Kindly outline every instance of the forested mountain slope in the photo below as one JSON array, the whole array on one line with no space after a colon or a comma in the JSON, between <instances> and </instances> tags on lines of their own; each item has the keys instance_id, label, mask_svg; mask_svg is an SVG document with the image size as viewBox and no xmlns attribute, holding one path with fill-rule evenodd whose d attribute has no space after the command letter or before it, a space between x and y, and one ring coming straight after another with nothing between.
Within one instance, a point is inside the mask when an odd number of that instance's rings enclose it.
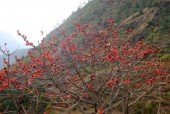
<instances>
[{"instance_id":1,"label":"forested mountain slope","mask_svg":"<svg viewBox=\"0 0 170 114\"><path fill-rule=\"evenodd\" d=\"M80 8L75 12L73 12L71 16L66 19L66 21L57 28L50 32L46 37L46 41L52 37L52 35L58 37L61 41L63 37L60 36L59 30L64 30L68 38L72 32L76 31L74 27L75 22L80 22L80 17L81 19L81 23L84 24L92 24L95 29L99 31L102 30L107 27L107 21L110 19L114 19L115 21L118 25L120 29L124 30L133 29L135 33L132 39L133 39L132 42L135 43L139 40L141 39L145 39L145 42L149 42L153 43L158 46L161 46L161 52L160 57L164 54L165 54L169 53L168 48L169 50L170 40L169 36L170 34L170 1L166 0L92 0L87 3L84 7Z\"/></svg>"}]
</instances>

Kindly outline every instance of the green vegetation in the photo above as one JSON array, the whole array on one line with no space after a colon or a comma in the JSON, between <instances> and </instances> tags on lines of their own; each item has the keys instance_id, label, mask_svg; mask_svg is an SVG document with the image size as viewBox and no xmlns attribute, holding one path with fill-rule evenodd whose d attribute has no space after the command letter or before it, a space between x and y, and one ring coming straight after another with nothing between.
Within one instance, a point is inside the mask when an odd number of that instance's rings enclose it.
<instances>
[{"instance_id":1,"label":"green vegetation","mask_svg":"<svg viewBox=\"0 0 170 114\"><path fill-rule=\"evenodd\" d=\"M168 31L170 28L170 21L169 17L164 17L161 22L161 27L159 28L163 31Z\"/></svg>"},{"instance_id":2,"label":"green vegetation","mask_svg":"<svg viewBox=\"0 0 170 114\"><path fill-rule=\"evenodd\" d=\"M142 103L138 102L139 103L136 103L134 107L136 109L134 109L136 114L138 114L142 113L142 111L143 107L144 107Z\"/></svg>"},{"instance_id":3,"label":"green vegetation","mask_svg":"<svg viewBox=\"0 0 170 114\"><path fill-rule=\"evenodd\" d=\"M117 11L117 15L116 22L120 23L121 21L133 14L137 12L141 15L145 12L142 11L146 8L157 7L159 4L160 3L156 0L142 0L139 2L134 2L133 4L131 0L127 0L123 6Z\"/></svg>"},{"instance_id":4,"label":"green vegetation","mask_svg":"<svg viewBox=\"0 0 170 114\"><path fill-rule=\"evenodd\" d=\"M170 54L166 54L164 55L159 59L162 61L170 61Z\"/></svg>"},{"instance_id":5,"label":"green vegetation","mask_svg":"<svg viewBox=\"0 0 170 114\"><path fill-rule=\"evenodd\" d=\"M145 104L146 113L151 114L153 114L155 109L156 108L154 103L151 101L147 101Z\"/></svg>"},{"instance_id":6,"label":"green vegetation","mask_svg":"<svg viewBox=\"0 0 170 114\"><path fill-rule=\"evenodd\" d=\"M167 95L168 99L170 99L170 91L166 93L168 94Z\"/></svg>"}]
</instances>

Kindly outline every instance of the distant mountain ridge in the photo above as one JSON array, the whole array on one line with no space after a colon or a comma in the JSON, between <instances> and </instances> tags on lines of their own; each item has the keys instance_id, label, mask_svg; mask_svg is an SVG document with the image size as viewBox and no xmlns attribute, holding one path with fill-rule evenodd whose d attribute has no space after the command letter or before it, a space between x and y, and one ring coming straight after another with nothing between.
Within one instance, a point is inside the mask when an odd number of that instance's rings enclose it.
<instances>
[{"instance_id":1,"label":"distant mountain ridge","mask_svg":"<svg viewBox=\"0 0 170 114\"><path fill-rule=\"evenodd\" d=\"M20 42L15 39L17 38L13 37L10 33L4 31L0 31L0 46L2 50L6 50L5 47L8 48L6 49L10 51L8 52L12 52L16 50L17 50L11 57L10 55L10 64L14 64L16 62L14 57L17 56L19 58L21 58L27 56L27 51L29 50L28 48L24 49L20 49L24 47L25 48L23 45L25 44L20 44ZM3 63L3 59L8 57L5 55L0 51L0 68L1 70L4 66ZM18 50L17 49L17 48L21 48Z\"/></svg>"},{"instance_id":2,"label":"distant mountain ridge","mask_svg":"<svg viewBox=\"0 0 170 114\"><path fill-rule=\"evenodd\" d=\"M18 47L23 48L24 46L24 44L22 44L17 40L16 39L16 38L9 33L4 31L0 31L0 45L2 49L4 49L4 45L6 42L7 46L6 44L8 50L11 51L13 51L17 49Z\"/></svg>"},{"instance_id":3,"label":"distant mountain ridge","mask_svg":"<svg viewBox=\"0 0 170 114\"><path fill-rule=\"evenodd\" d=\"M27 56L27 51L30 49L20 49L18 50L14 53L14 54L10 56L10 63L11 65L15 63L16 62L15 57L16 55L18 58L22 58ZM5 57L7 60L7 56L3 54L1 54L0 57L0 69L2 69L4 67L3 60Z\"/></svg>"}]
</instances>

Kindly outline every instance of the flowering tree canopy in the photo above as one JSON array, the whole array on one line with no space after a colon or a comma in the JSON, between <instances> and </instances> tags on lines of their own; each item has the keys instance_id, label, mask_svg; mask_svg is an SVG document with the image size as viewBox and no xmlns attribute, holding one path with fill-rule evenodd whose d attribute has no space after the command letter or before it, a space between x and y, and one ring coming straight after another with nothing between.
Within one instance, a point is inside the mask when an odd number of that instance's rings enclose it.
<instances>
[{"instance_id":1,"label":"flowering tree canopy","mask_svg":"<svg viewBox=\"0 0 170 114\"><path fill-rule=\"evenodd\" d=\"M13 107L6 107L0 108L0 111L5 113L9 111L20 113L38 113L41 109L41 107L46 106L51 107L43 111L46 113L56 110L65 110L69 112L75 108L80 109L78 110L84 114L88 113L84 109L88 104L89 108L94 108L93 112L101 114L112 112L119 107L124 114L128 113L130 108L139 101L149 96L157 96L161 97L161 91L163 90L163 86L170 83L169 67L166 62L162 62L153 55L159 51L159 48L154 47L154 45L144 45L142 41L138 41L133 47L131 44L131 37L135 32L131 29L124 32L116 26L114 26L114 20L108 20L108 27L104 30L99 32L94 30L91 24L82 25L78 23L75 23L75 27L77 31L68 36L67 36L63 30L59 33L64 37L62 41L54 35L48 43L44 43L44 38L38 47L34 46L34 44L28 41L26 36L17 31L19 36L23 38L26 43L26 45L33 46L36 51L28 51L28 55L27 62L24 62L16 57L15 58L17 63L12 66L9 65L10 57L11 54L7 51L0 50L8 56L8 60L4 59L4 68L0 73L0 96L6 95L1 99L4 102L10 99L10 102ZM159 104L158 110L161 109Z\"/></svg>"}]
</instances>

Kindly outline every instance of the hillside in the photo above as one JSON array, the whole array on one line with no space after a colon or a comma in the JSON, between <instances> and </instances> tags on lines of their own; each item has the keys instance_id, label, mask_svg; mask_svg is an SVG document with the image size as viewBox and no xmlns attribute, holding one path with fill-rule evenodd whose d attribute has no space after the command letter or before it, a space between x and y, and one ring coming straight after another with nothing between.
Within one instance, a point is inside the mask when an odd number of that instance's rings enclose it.
<instances>
[{"instance_id":1,"label":"hillside","mask_svg":"<svg viewBox=\"0 0 170 114\"><path fill-rule=\"evenodd\" d=\"M163 45L162 49L164 54L168 53L169 52L164 50L168 50L169 46L170 38L169 40L170 26L170 15L169 11L170 7L170 1L166 0L140 0L142 1L134 0L92 0L87 3L87 5L82 8L80 8L69 17L68 17L66 21L57 28L52 31L46 36L46 40L50 39L53 35L57 37L61 40L62 40L62 36L61 38L59 32L60 29L65 31L66 35L68 35L75 31L74 26L74 22L79 22L81 17L81 23L86 24L86 23L91 24L93 25L96 30L102 31L106 27L108 19L114 19L117 24L118 24L120 29L126 30L130 28L134 29L135 34L133 38L132 42L136 43L139 39L145 39L145 42L150 42L156 44L157 46L161 46ZM158 55L161 56L163 55Z\"/></svg>"}]
</instances>

